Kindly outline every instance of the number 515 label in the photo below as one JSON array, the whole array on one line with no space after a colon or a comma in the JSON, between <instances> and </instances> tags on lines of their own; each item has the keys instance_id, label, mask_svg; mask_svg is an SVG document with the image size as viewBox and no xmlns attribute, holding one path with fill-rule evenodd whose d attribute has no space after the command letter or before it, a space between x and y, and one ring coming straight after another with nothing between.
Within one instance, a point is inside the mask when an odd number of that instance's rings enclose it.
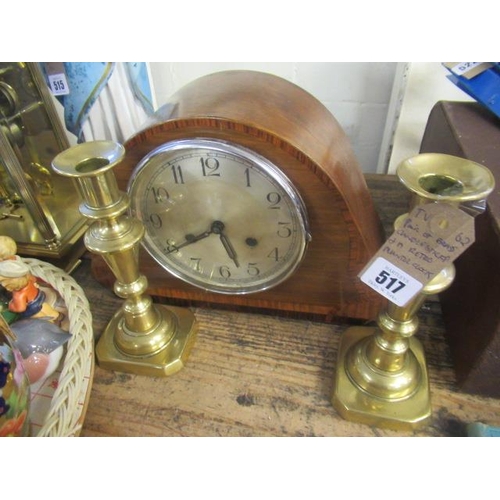
<instances>
[{"instance_id":1,"label":"number 515 label","mask_svg":"<svg viewBox=\"0 0 500 500\"><path fill-rule=\"evenodd\" d=\"M49 86L51 91L54 96L66 95L69 94L69 87L67 83L66 77L64 73L54 74L48 75Z\"/></svg>"},{"instance_id":2,"label":"number 515 label","mask_svg":"<svg viewBox=\"0 0 500 500\"><path fill-rule=\"evenodd\" d=\"M377 257L368 268L364 270L360 277L363 282L395 304L399 306L403 306L423 288L423 284L382 257Z\"/></svg>"}]
</instances>

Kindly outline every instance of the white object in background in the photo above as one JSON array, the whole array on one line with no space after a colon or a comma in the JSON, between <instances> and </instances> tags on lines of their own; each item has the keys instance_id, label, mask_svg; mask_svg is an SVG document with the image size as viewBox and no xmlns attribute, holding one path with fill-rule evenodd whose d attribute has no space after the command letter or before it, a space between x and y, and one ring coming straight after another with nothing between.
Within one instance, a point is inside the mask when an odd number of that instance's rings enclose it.
<instances>
[{"instance_id":1,"label":"white object in background","mask_svg":"<svg viewBox=\"0 0 500 500\"><path fill-rule=\"evenodd\" d=\"M430 113L435 104L440 101L474 101L466 93L459 89L446 77L448 70L439 62L411 62L409 66L408 77L400 114L394 136L387 173L395 174L398 165L404 160L418 154L420 150L421 143Z\"/></svg>"},{"instance_id":2,"label":"white object in background","mask_svg":"<svg viewBox=\"0 0 500 500\"><path fill-rule=\"evenodd\" d=\"M394 142L394 138L398 124L407 84L410 65L406 62L402 62L397 64L389 105L385 127L380 150L376 172L380 174L387 174L390 159Z\"/></svg>"},{"instance_id":3,"label":"white object in background","mask_svg":"<svg viewBox=\"0 0 500 500\"><path fill-rule=\"evenodd\" d=\"M84 140L88 142L94 140L110 140L122 143L138 131L149 116L134 95L124 63L117 62L112 75L92 107L87 119L82 127Z\"/></svg>"}]
</instances>

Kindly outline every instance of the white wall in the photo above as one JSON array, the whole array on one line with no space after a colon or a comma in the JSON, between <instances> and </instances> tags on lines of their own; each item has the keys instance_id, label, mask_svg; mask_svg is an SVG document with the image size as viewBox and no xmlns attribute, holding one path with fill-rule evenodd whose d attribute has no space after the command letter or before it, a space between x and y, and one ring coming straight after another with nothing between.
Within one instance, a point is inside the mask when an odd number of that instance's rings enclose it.
<instances>
[{"instance_id":1,"label":"white wall","mask_svg":"<svg viewBox=\"0 0 500 500\"><path fill-rule=\"evenodd\" d=\"M326 106L343 128L350 140L357 158L364 172L394 173L397 166L401 161L418 153L429 114L434 104L440 100L450 100L467 101L471 99L446 78L447 71L440 62L418 62L406 63L384 62L256 62L252 63L190 62L149 62L156 108L160 106L180 87L205 74L228 69L248 69L269 72L290 80L312 94Z\"/></svg>"},{"instance_id":2,"label":"white wall","mask_svg":"<svg viewBox=\"0 0 500 500\"><path fill-rule=\"evenodd\" d=\"M327 107L343 128L350 140L359 163L365 172L376 172L397 64L392 62L269 62L257 63L183 62L151 62L150 67L157 107L165 103L176 90L191 81L203 75L227 69L247 69L268 72L284 78L298 85L313 95Z\"/></svg>"},{"instance_id":3,"label":"white wall","mask_svg":"<svg viewBox=\"0 0 500 500\"><path fill-rule=\"evenodd\" d=\"M420 145L428 118L433 106L440 100L461 101L469 101L473 100L445 77L450 73L439 62L414 62L409 64L405 82L398 82L405 86L403 97L400 108L400 112L392 139L392 148L387 171L393 174L400 162L418 153L420 149Z\"/></svg>"}]
</instances>

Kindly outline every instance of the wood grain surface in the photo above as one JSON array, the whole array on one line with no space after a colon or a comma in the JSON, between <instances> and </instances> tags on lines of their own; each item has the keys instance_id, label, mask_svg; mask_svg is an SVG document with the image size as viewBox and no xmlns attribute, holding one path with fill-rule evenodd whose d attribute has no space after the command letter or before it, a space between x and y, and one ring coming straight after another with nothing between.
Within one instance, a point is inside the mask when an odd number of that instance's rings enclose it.
<instances>
[{"instance_id":1,"label":"wood grain surface","mask_svg":"<svg viewBox=\"0 0 500 500\"><path fill-rule=\"evenodd\" d=\"M460 391L457 387L449 349L444 336L444 329L438 299L432 299L424 305L419 315L421 325L417 335L424 345L429 369L433 415L429 425L417 431L408 432L385 430L344 420L336 413L330 402L333 385L339 339L349 324L330 323L260 314L231 312L213 308L193 308L199 323L199 333L186 367L170 378L151 378L96 369L82 436L463 436L467 424L478 421L500 427L500 400L470 395ZM109 290L96 282L91 276L89 259L85 259L74 275L90 301L96 339L122 302ZM366 176L381 218L389 231L395 217L406 210L407 195L393 176Z\"/></svg>"}]
</instances>

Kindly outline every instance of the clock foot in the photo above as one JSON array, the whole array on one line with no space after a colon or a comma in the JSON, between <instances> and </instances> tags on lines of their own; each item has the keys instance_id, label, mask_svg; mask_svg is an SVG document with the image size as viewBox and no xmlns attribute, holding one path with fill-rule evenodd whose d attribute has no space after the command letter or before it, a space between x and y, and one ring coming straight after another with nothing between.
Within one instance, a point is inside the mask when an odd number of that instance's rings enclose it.
<instances>
[{"instance_id":1,"label":"clock foot","mask_svg":"<svg viewBox=\"0 0 500 500\"><path fill-rule=\"evenodd\" d=\"M119 310L114 316L103 333L96 346L96 355L98 364L102 368L120 372L157 377L165 377L175 373L184 367L196 338L198 327L195 316L187 309L154 304L154 306L162 318L157 327L147 334L149 338L165 337L169 339L159 350L148 355L134 355L125 353L116 346L116 339L131 335L127 332L123 310Z\"/></svg>"},{"instance_id":2,"label":"clock foot","mask_svg":"<svg viewBox=\"0 0 500 500\"><path fill-rule=\"evenodd\" d=\"M407 361L401 369L393 372L385 372L370 365L365 356L364 347L369 346L370 341L377 333L377 327L351 327L344 333L339 349L336 376L332 399L333 406L344 419L384 428L399 430L412 430L427 424L431 416L431 404L427 371L424 353L421 343L417 339L409 338L409 346L406 353Z\"/></svg>"}]
</instances>

